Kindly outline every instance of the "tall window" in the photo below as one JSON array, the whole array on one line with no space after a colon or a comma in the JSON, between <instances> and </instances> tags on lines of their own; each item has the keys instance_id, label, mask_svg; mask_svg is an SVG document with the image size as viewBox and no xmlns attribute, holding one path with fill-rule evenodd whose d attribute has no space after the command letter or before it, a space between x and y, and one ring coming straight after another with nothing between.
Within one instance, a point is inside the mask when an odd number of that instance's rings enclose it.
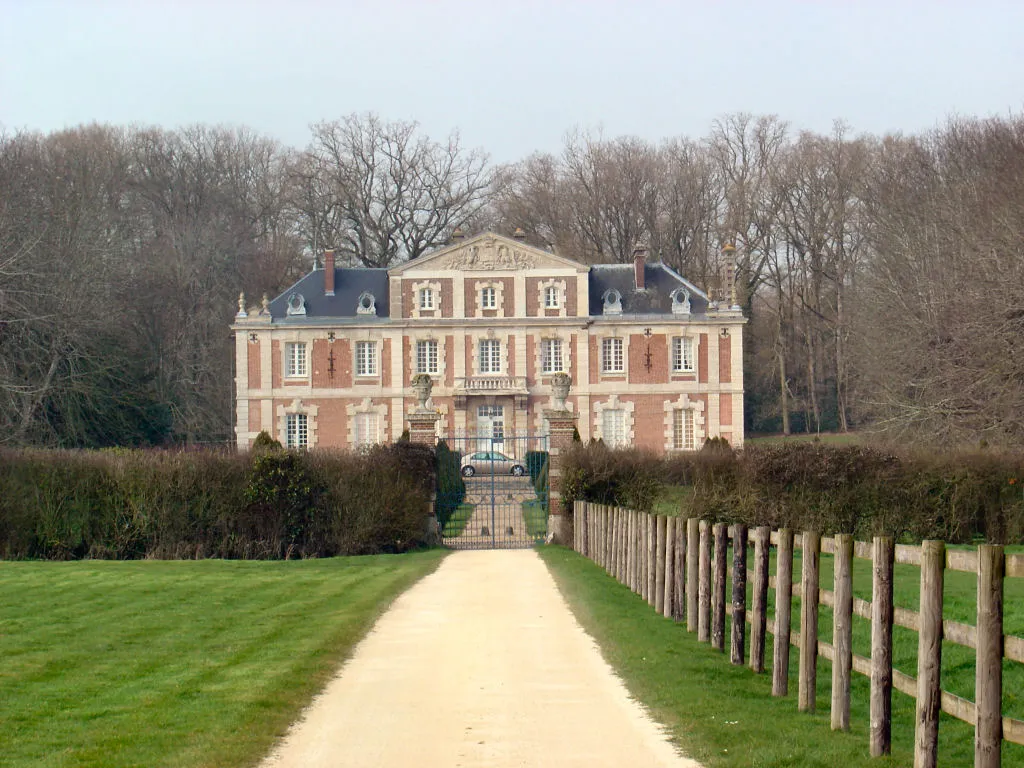
<instances>
[{"instance_id":1,"label":"tall window","mask_svg":"<svg viewBox=\"0 0 1024 768\"><path fill-rule=\"evenodd\" d=\"M545 308L559 308L560 305L558 288L554 286L549 286L545 288L544 297L544 304Z\"/></svg>"},{"instance_id":2,"label":"tall window","mask_svg":"<svg viewBox=\"0 0 1024 768\"><path fill-rule=\"evenodd\" d=\"M603 373L619 373L624 372L624 365L623 342L622 338L606 338L602 340L601 369Z\"/></svg>"},{"instance_id":3,"label":"tall window","mask_svg":"<svg viewBox=\"0 0 1024 768\"><path fill-rule=\"evenodd\" d=\"M541 348L542 368L542 373L555 373L563 370L562 343L560 339L543 339Z\"/></svg>"},{"instance_id":4,"label":"tall window","mask_svg":"<svg viewBox=\"0 0 1024 768\"><path fill-rule=\"evenodd\" d=\"M673 449L678 450L696 450L694 428L694 410L680 408L673 410Z\"/></svg>"},{"instance_id":5,"label":"tall window","mask_svg":"<svg viewBox=\"0 0 1024 768\"><path fill-rule=\"evenodd\" d=\"M373 445L379 442L379 414L376 412L363 412L355 414L354 429L354 441L356 447L365 447Z\"/></svg>"},{"instance_id":6,"label":"tall window","mask_svg":"<svg viewBox=\"0 0 1024 768\"><path fill-rule=\"evenodd\" d=\"M625 411L621 409L607 409L602 411L602 438L607 447L617 448L626 446L625 422Z\"/></svg>"},{"instance_id":7,"label":"tall window","mask_svg":"<svg viewBox=\"0 0 1024 768\"><path fill-rule=\"evenodd\" d=\"M438 342L433 340L416 341L416 373L439 374Z\"/></svg>"},{"instance_id":8,"label":"tall window","mask_svg":"<svg viewBox=\"0 0 1024 768\"><path fill-rule=\"evenodd\" d=\"M494 287L484 287L481 292L481 309L497 309L496 295L496 291Z\"/></svg>"},{"instance_id":9,"label":"tall window","mask_svg":"<svg viewBox=\"0 0 1024 768\"><path fill-rule=\"evenodd\" d=\"M287 414L286 427L286 447L291 448L306 448L308 445L308 422L306 414Z\"/></svg>"},{"instance_id":10,"label":"tall window","mask_svg":"<svg viewBox=\"0 0 1024 768\"><path fill-rule=\"evenodd\" d=\"M496 374L501 372L500 347L500 340L485 339L480 341L479 352L479 369L481 374Z\"/></svg>"},{"instance_id":11,"label":"tall window","mask_svg":"<svg viewBox=\"0 0 1024 768\"><path fill-rule=\"evenodd\" d=\"M356 342L356 376L376 376L378 372L376 342L368 341Z\"/></svg>"},{"instance_id":12,"label":"tall window","mask_svg":"<svg viewBox=\"0 0 1024 768\"><path fill-rule=\"evenodd\" d=\"M422 288L419 293L419 306L421 310L431 310L435 309L435 304L434 291L430 288Z\"/></svg>"},{"instance_id":13,"label":"tall window","mask_svg":"<svg viewBox=\"0 0 1024 768\"><path fill-rule=\"evenodd\" d=\"M689 337L676 337L672 339L672 372L691 372L695 370L693 348L693 339Z\"/></svg>"},{"instance_id":14,"label":"tall window","mask_svg":"<svg viewBox=\"0 0 1024 768\"><path fill-rule=\"evenodd\" d=\"M308 371L306 351L306 344L299 342L289 342L285 344L285 373L286 377L304 377L308 375Z\"/></svg>"}]
</instances>

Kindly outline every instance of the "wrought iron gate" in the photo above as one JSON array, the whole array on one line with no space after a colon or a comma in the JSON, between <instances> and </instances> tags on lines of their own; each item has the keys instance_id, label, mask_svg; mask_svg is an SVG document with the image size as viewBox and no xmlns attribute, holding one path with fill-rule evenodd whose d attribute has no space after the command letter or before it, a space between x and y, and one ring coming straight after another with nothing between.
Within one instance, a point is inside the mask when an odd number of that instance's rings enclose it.
<instances>
[{"instance_id":1,"label":"wrought iron gate","mask_svg":"<svg viewBox=\"0 0 1024 768\"><path fill-rule=\"evenodd\" d=\"M485 435L448 438L443 449L439 443L438 455L439 489L435 506L445 546L463 549L502 548L527 548L543 541L547 533L549 470L548 437L540 436L513 437L501 431Z\"/></svg>"}]
</instances>

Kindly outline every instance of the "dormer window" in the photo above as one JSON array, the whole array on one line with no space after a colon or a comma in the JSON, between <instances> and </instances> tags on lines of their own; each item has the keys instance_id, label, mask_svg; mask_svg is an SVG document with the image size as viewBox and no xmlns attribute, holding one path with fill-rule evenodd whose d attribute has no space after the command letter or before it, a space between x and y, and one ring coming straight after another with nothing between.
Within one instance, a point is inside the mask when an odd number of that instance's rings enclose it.
<instances>
[{"instance_id":1,"label":"dormer window","mask_svg":"<svg viewBox=\"0 0 1024 768\"><path fill-rule=\"evenodd\" d=\"M419 295L419 308L422 310L435 310L435 301L434 292L432 288L427 287L420 290Z\"/></svg>"},{"instance_id":2,"label":"dormer window","mask_svg":"<svg viewBox=\"0 0 1024 768\"><path fill-rule=\"evenodd\" d=\"M622 314L621 294L617 289L608 289L603 296L603 314Z\"/></svg>"},{"instance_id":3,"label":"dormer window","mask_svg":"<svg viewBox=\"0 0 1024 768\"><path fill-rule=\"evenodd\" d=\"M306 315L306 310L304 297L298 293L293 293L288 296L286 314L289 316L302 316Z\"/></svg>"},{"instance_id":4,"label":"dormer window","mask_svg":"<svg viewBox=\"0 0 1024 768\"><path fill-rule=\"evenodd\" d=\"M691 311L690 294L683 288L678 288L671 294L672 302L672 310L673 314L682 315L688 315Z\"/></svg>"},{"instance_id":5,"label":"dormer window","mask_svg":"<svg viewBox=\"0 0 1024 768\"><path fill-rule=\"evenodd\" d=\"M370 292L365 292L360 295L357 304L357 314L366 315L376 315L375 297Z\"/></svg>"},{"instance_id":6,"label":"dormer window","mask_svg":"<svg viewBox=\"0 0 1024 768\"><path fill-rule=\"evenodd\" d=\"M494 287L484 287L481 292L481 309L493 310L497 309L496 291Z\"/></svg>"},{"instance_id":7,"label":"dormer window","mask_svg":"<svg viewBox=\"0 0 1024 768\"><path fill-rule=\"evenodd\" d=\"M560 298L558 288L555 286L549 286L545 288L544 297L544 307L547 309L556 309L560 307Z\"/></svg>"}]
</instances>

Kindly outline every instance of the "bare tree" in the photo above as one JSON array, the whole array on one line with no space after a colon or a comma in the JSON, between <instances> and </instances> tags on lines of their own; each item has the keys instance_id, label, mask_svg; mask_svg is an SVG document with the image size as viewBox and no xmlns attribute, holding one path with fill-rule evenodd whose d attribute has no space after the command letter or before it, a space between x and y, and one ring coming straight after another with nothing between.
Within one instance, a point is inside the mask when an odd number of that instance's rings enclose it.
<instances>
[{"instance_id":1,"label":"bare tree","mask_svg":"<svg viewBox=\"0 0 1024 768\"><path fill-rule=\"evenodd\" d=\"M385 267L420 256L428 249L445 242L451 230L476 214L487 202L492 176L486 155L480 150L464 150L456 132L440 143L420 134L416 122L384 122L375 115L350 115L338 121L319 123L313 127L313 141L293 168L296 204L302 214L307 244L316 251L325 246L332 246L352 263L372 267Z\"/></svg>"}]
</instances>

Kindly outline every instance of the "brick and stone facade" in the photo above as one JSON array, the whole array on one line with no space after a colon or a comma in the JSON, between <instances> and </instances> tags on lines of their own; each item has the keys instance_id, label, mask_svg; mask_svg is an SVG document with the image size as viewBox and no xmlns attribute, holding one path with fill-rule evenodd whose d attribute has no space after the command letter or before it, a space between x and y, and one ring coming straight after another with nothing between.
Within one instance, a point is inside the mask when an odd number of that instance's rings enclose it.
<instances>
[{"instance_id":1,"label":"brick and stone facade","mask_svg":"<svg viewBox=\"0 0 1024 768\"><path fill-rule=\"evenodd\" d=\"M329 252L323 269L314 270L277 298L253 309L241 305L233 327L236 337L237 445L244 450L263 429L287 444L340 449L399 438L418 406L411 382L416 373L428 373L433 381L431 409L438 411L437 436L475 434L501 419L506 434L531 435L548 431L544 412L552 408L551 374L564 370L573 380L566 408L573 413L581 437L661 451L699 449L706 437L722 436L735 446L743 442L742 313L728 301L721 306L663 264L646 264L642 254L630 265L583 265L511 238L486 233L461 240L391 270L336 268Z\"/></svg>"}]
</instances>

